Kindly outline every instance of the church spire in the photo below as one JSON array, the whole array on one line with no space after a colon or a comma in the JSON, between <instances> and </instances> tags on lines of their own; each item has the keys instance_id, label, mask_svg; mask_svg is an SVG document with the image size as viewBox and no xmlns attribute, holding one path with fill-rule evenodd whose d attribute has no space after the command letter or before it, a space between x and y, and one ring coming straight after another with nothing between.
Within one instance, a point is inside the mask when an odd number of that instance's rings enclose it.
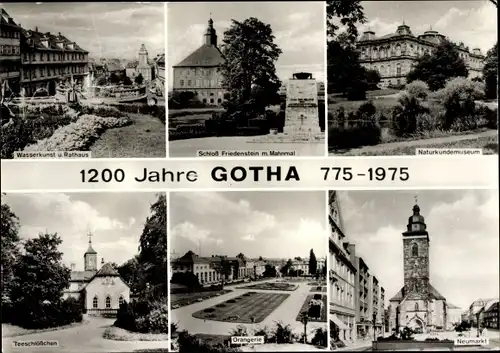
<instances>
[{"instance_id":1,"label":"church spire","mask_svg":"<svg viewBox=\"0 0 500 353\"><path fill-rule=\"evenodd\" d=\"M204 44L207 45L212 45L216 47L217 47L217 38L216 31L213 26L213 22L211 14L210 13L210 17L208 21L208 26L206 31L204 35Z\"/></svg>"},{"instance_id":2,"label":"church spire","mask_svg":"<svg viewBox=\"0 0 500 353\"><path fill-rule=\"evenodd\" d=\"M97 271L97 253L93 248L91 239L93 235L90 231L87 236L89 237L88 246L88 248L84 255L84 267L85 271Z\"/></svg>"}]
</instances>

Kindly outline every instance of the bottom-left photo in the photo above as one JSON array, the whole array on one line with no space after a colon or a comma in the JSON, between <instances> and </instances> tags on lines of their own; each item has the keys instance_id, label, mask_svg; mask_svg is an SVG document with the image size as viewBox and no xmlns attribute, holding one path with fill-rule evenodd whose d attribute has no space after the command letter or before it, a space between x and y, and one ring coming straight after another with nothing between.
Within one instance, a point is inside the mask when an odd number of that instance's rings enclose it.
<instances>
[{"instance_id":1,"label":"bottom-left photo","mask_svg":"<svg viewBox=\"0 0 500 353\"><path fill-rule=\"evenodd\" d=\"M167 272L167 198L165 193L92 192L88 193L17 193L1 194L1 229L2 353L30 351L71 353L76 352L167 352L169 343Z\"/></svg>"}]
</instances>

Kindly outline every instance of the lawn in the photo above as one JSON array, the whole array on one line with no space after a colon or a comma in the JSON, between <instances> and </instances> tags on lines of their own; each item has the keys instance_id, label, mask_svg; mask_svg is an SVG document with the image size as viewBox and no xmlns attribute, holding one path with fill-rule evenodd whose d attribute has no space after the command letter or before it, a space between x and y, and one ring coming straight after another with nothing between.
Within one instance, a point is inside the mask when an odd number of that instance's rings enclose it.
<instances>
[{"instance_id":1,"label":"lawn","mask_svg":"<svg viewBox=\"0 0 500 353\"><path fill-rule=\"evenodd\" d=\"M309 318L309 321L314 322L327 322L327 312L328 308L327 301L327 295L322 295L323 306L319 320ZM306 312L308 311L309 307L309 302L313 299L314 295L308 295L297 315L296 320L297 321L301 321L301 313L305 311Z\"/></svg>"},{"instance_id":2,"label":"lawn","mask_svg":"<svg viewBox=\"0 0 500 353\"><path fill-rule=\"evenodd\" d=\"M245 294L216 305L194 313L193 317L200 319L236 323L252 323L252 317L255 323L261 322L286 300L289 296L289 294L247 292Z\"/></svg>"},{"instance_id":3,"label":"lawn","mask_svg":"<svg viewBox=\"0 0 500 353\"><path fill-rule=\"evenodd\" d=\"M310 292L327 292L327 288L324 286L313 286L312 288L311 286Z\"/></svg>"},{"instance_id":4,"label":"lawn","mask_svg":"<svg viewBox=\"0 0 500 353\"><path fill-rule=\"evenodd\" d=\"M296 285L287 283L279 282L267 282L263 283L260 283L247 286L236 287L239 289L251 289L270 290L293 291L299 287Z\"/></svg>"},{"instance_id":5,"label":"lawn","mask_svg":"<svg viewBox=\"0 0 500 353\"><path fill-rule=\"evenodd\" d=\"M192 304L198 301L199 299L204 300L232 292L232 290L226 290L212 291L203 292L189 293L181 293L171 294L170 297L171 303L171 307L177 305L180 307Z\"/></svg>"},{"instance_id":6,"label":"lawn","mask_svg":"<svg viewBox=\"0 0 500 353\"><path fill-rule=\"evenodd\" d=\"M112 340L121 341L169 341L169 334L162 334L140 333L128 331L124 329L113 326L108 326L105 330L103 334L103 338Z\"/></svg>"},{"instance_id":7,"label":"lawn","mask_svg":"<svg viewBox=\"0 0 500 353\"><path fill-rule=\"evenodd\" d=\"M133 113L126 114L133 120L133 124L128 126L106 130L100 137L90 148L93 158L162 158L166 157L166 131L165 126L159 119L149 115Z\"/></svg>"},{"instance_id":8,"label":"lawn","mask_svg":"<svg viewBox=\"0 0 500 353\"><path fill-rule=\"evenodd\" d=\"M390 156L409 155L415 155L416 148L437 148L441 149L454 148L481 148L483 155L489 155L498 154L498 136L485 136L487 137L482 137L451 142L430 144L426 144L424 139L422 141L422 145L400 146L392 148L379 148L372 151L362 150L352 150L344 154L346 156L382 156L386 155Z\"/></svg>"}]
</instances>

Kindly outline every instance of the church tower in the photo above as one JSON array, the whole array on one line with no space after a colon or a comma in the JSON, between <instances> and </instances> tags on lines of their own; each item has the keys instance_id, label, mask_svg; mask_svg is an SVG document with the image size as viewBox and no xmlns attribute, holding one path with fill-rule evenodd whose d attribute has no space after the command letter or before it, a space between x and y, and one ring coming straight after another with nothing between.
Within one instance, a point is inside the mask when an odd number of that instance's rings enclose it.
<instances>
[{"instance_id":1,"label":"church tower","mask_svg":"<svg viewBox=\"0 0 500 353\"><path fill-rule=\"evenodd\" d=\"M403 233L404 272L404 292L408 293L412 292L424 296L428 296L430 287L429 280L429 235L426 229L424 217L420 215L420 207L415 203L413 210L413 214L408 220L407 231Z\"/></svg>"},{"instance_id":2,"label":"church tower","mask_svg":"<svg viewBox=\"0 0 500 353\"><path fill-rule=\"evenodd\" d=\"M87 271L97 271L97 253L92 247L91 239L92 235L93 234L89 233L89 245L87 250L84 255L84 270Z\"/></svg>"},{"instance_id":3,"label":"church tower","mask_svg":"<svg viewBox=\"0 0 500 353\"><path fill-rule=\"evenodd\" d=\"M140 50L139 49L138 59L139 63L138 66L141 67L149 67L148 52L144 44L142 44Z\"/></svg>"},{"instance_id":4,"label":"church tower","mask_svg":"<svg viewBox=\"0 0 500 353\"><path fill-rule=\"evenodd\" d=\"M216 31L213 26L213 20L210 18L208 22L208 26L206 31L204 35L204 44L207 45L211 45L217 47L217 38Z\"/></svg>"}]
</instances>

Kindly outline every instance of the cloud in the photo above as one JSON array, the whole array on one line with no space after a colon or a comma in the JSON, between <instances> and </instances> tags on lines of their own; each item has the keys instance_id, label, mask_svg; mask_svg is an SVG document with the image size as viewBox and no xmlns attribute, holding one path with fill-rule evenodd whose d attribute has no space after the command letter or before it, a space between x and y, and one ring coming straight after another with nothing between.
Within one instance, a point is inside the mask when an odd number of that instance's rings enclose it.
<instances>
[{"instance_id":1,"label":"cloud","mask_svg":"<svg viewBox=\"0 0 500 353\"><path fill-rule=\"evenodd\" d=\"M243 240L246 241L255 241L255 236L251 234L248 234L240 238Z\"/></svg>"},{"instance_id":2,"label":"cloud","mask_svg":"<svg viewBox=\"0 0 500 353\"><path fill-rule=\"evenodd\" d=\"M197 244L202 241L204 242L209 241L215 241L217 240L210 237L211 232L207 230L201 229L193 224L188 222L183 222L185 223L177 224L172 230L172 237L182 237L190 241L195 244Z\"/></svg>"},{"instance_id":3,"label":"cloud","mask_svg":"<svg viewBox=\"0 0 500 353\"><path fill-rule=\"evenodd\" d=\"M421 214L425 217L430 239L430 271L431 283L451 302L462 307L467 306L480 296L498 297L499 277L498 263L499 261L498 215L499 207L497 193L478 190L459 191L426 191L420 199ZM363 257L374 275L378 277L390 298L403 286L403 248L402 235L411 211L405 213L400 205L412 196L407 192L381 192L338 192L343 212L347 238L356 244L356 255Z\"/></svg>"}]
</instances>

